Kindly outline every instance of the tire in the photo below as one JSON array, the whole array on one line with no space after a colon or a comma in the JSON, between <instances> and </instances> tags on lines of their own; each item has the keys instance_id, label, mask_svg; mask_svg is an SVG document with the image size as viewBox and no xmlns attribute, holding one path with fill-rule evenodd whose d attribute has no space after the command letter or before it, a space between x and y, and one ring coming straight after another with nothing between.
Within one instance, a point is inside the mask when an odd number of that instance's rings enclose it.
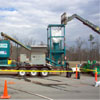
<instances>
[{"instance_id":1,"label":"tire","mask_svg":"<svg viewBox=\"0 0 100 100\"><path fill-rule=\"evenodd\" d=\"M38 76L39 72L29 72L29 75L32 77ZM29 70L39 70L36 68L32 68Z\"/></svg>"},{"instance_id":2,"label":"tire","mask_svg":"<svg viewBox=\"0 0 100 100\"><path fill-rule=\"evenodd\" d=\"M40 75L43 77L47 77L49 74L49 72L40 72ZM40 70L44 71L48 70L48 68L43 68Z\"/></svg>"},{"instance_id":3,"label":"tire","mask_svg":"<svg viewBox=\"0 0 100 100\"><path fill-rule=\"evenodd\" d=\"M18 72L18 75L22 77L25 76L26 76L27 73L23 71L19 71L21 72ZM21 68L18 70L27 70L25 68Z\"/></svg>"}]
</instances>

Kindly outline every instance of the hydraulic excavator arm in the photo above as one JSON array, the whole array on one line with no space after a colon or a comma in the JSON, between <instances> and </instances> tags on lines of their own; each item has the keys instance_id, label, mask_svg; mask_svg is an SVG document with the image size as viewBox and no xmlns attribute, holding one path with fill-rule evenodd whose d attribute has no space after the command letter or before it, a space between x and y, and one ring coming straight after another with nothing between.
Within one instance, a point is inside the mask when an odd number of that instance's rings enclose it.
<instances>
[{"instance_id":1,"label":"hydraulic excavator arm","mask_svg":"<svg viewBox=\"0 0 100 100\"><path fill-rule=\"evenodd\" d=\"M67 17L66 18L66 13L64 13L61 17L61 23L64 24L68 24L66 23L74 19L75 18L82 22L82 23L90 28L99 34L100 34L100 28L96 25L95 25L87 20L86 20L78 15L76 14L71 15L73 16Z\"/></svg>"}]
</instances>

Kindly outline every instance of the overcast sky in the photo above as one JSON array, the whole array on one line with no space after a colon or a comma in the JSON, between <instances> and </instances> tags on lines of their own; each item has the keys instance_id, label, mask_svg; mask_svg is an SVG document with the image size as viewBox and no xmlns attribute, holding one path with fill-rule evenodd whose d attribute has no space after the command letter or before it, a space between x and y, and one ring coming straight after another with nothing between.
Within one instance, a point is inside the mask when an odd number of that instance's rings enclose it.
<instances>
[{"instance_id":1,"label":"overcast sky","mask_svg":"<svg viewBox=\"0 0 100 100\"><path fill-rule=\"evenodd\" d=\"M32 38L38 43L42 41L44 41L46 44L47 37L47 33L46 31L48 24L59 24L60 22L60 17L63 12L66 12L68 16L70 16L75 13L79 15L97 25L100 27L100 0L0 0L0 32L2 32L7 33L7 34L12 36L16 35L21 39L30 39ZM80 22L78 20L74 20L70 22L66 26L66 40L67 44L72 44L78 37L82 37L80 38L87 40L89 36L89 34L92 34L100 39L100 35L99 35L93 31L89 28L85 26Z\"/></svg>"}]
</instances>

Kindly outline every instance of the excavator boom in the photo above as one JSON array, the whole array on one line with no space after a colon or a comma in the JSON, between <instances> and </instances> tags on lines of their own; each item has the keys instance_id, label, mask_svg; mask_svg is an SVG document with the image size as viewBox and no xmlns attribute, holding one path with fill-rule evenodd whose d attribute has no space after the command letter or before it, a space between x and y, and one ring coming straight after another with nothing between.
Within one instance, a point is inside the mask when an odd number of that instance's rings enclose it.
<instances>
[{"instance_id":1,"label":"excavator boom","mask_svg":"<svg viewBox=\"0 0 100 100\"><path fill-rule=\"evenodd\" d=\"M87 20L85 20L84 18L80 17L79 15L75 14L72 15L72 16L69 17L66 17L66 13L64 13L62 16L64 16L63 19L61 21L62 24L63 22L65 23L64 21L66 21L66 24L67 24L67 22L68 22L74 19L75 18L82 22L84 25L88 26L90 28L99 34L100 34L100 28L97 25L95 25ZM65 18L66 17L66 18Z\"/></svg>"}]
</instances>

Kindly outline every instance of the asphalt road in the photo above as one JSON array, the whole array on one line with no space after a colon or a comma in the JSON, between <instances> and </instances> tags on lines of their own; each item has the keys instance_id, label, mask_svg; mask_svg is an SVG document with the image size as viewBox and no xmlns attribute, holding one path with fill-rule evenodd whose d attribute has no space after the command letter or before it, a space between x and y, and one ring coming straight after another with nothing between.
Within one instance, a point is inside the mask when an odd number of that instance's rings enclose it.
<instances>
[{"instance_id":1,"label":"asphalt road","mask_svg":"<svg viewBox=\"0 0 100 100\"><path fill-rule=\"evenodd\" d=\"M100 98L100 87L94 87L95 81L94 77L92 77L88 75L81 75L81 79L79 80L73 78L75 77L74 74L71 78L67 78L64 76L51 76L43 78L41 77L33 77L20 78L14 75L0 75L0 97L3 93L4 85L4 81L7 80L8 86L8 94L11 95L11 99L25 99L30 100L28 99L36 100L34 99L43 100L60 100L83 99L90 99L94 100L95 99L99 100ZM100 80L100 78L97 79Z\"/></svg>"}]
</instances>

